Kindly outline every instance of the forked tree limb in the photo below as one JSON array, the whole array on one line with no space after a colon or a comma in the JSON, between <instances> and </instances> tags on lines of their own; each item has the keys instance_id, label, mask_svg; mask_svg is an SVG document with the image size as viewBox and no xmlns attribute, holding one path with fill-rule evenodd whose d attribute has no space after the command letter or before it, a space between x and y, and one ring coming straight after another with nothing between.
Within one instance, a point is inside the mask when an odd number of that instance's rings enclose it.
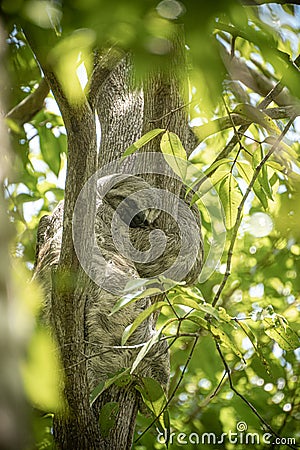
<instances>
[{"instance_id":1,"label":"forked tree limb","mask_svg":"<svg viewBox=\"0 0 300 450\"><path fill-rule=\"evenodd\" d=\"M45 78L42 78L37 88L29 95L7 113L6 118L10 119L16 122L21 126L31 121L36 114L44 107L44 102L49 92L49 86Z\"/></svg>"},{"instance_id":2,"label":"forked tree limb","mask_svg":"<svg viewBox=\"0 0 300 450\"><path fill-rule=\"evenodd\" d=\"M274 83L264 75L255 70L250 68L242 59L235 57L237 56L232 57L224 47L221 47L221 56L225 66L232 79L240 81L253 91L264 97L273 89ZM300 105L298 100L290 94L285 87L281 92L271 99L280 106Z\"/></svg>"},{"instance_id":3,"label":"forked tree limb","mask_svg":"<svg viewBox=\"0 0 300 450\"><path fill-rule=\"evenodd\" d=\"M115 46L109 48L102 51L95 51L94 58L94 66L92 71L90 84L87 96L90 104L94 110L98 102L101 89L102 86L114 69L121 61L125 57L125 53L120 49Z\"/></svg>"}]
</instances>

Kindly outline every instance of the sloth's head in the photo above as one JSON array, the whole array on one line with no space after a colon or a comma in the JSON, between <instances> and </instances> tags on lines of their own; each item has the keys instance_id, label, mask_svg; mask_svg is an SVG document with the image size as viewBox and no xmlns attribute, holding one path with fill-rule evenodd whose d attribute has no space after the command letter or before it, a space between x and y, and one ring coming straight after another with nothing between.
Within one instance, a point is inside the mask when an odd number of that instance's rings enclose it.
<instances>
[{"instance_id":1,"label":"sloth's head","mask_svg":"<svg viewBox=\"0 0 300 450\"><path fill-rule=\"evenodd\" d=\"M152 224L160 214L160 211L154 207L157 203L157 194L150 184L138 176L134 176L126 174L115 174L101 178L101 183L98 187L98 192L102 198L103 202L109 205L112 209L116 211L123 222L131 228L146 227Z\"/></svg>"},{"instance_id":2,"label":"sloth's head","mask_svg":"<svg viewBox=\"0 0 300 450\"><path fill-rule=\"evenodd\" d=\"M141 177L124 174L117 174L100 179L102 184L98 187L101 198L98 211L99 235L106 236L100 242L105 253L108 249L115 254L119 253L134 264L140 276L147 278L154 277L164 273L170 274L173 279L181 281L183 277L188 282L194 281L198 275L202 265L203 257L203 247L199 212L195 204L191 209L184 199L185 195L180 195L177 204L175 195L170 209L177 208L177 215L171 211L167 214L164 210L164 200L169 200L168 191L164 199L162 191L155 189ZM177 260L176 273L166 272ZM166 214L164 224L161 229L161 214Z\"/></svg>"}]
</instances>

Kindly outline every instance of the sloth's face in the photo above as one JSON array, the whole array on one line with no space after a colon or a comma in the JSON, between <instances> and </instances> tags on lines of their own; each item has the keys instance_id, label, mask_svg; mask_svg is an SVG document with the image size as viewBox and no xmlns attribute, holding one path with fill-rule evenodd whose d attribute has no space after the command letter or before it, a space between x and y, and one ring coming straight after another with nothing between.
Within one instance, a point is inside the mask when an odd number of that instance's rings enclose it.
<instances>
[{"instance_id":1,"label":"sloth's face","mask_svg":"<svg viewBox=\"0 0 300 450\"><path fill-rule=\"evenodd\" d=\"M120 181L116 182L110 190L104 195L104 201L110 205L118 214L122 221L131 228L146 227L150 225L156 220L160 213L161 212L153 207L156 203L156 193L147 182L141 178L133 176L124 176L115 175L120 178ZM111 178L107 181L111 182Z\"/></svg>"},{"instance_id":2,"label":"sloth's face","mask_svg":"<svg viewBox=\"0 0 300 450\"><path fill-rule=\"evenodd\" d=\"M124 174L117 174L103 178L99 187L100 195L96 224L97 228L98 244L106 258L115 260L117 255L133 265L140 277L149 278L157 276L175 267L176 272L170 272L174 280L193 282L197 277L201 269L203 258L203 249L200 219L198 213L186 203L184 194L177 204L171 197L171 208L177 209L176 214L170 213L164 209L164 199L160 190L154 188L142 178ZM192 248L196 248L197 254L194 264L190 257Z\"/></svg>"}]
</instances>

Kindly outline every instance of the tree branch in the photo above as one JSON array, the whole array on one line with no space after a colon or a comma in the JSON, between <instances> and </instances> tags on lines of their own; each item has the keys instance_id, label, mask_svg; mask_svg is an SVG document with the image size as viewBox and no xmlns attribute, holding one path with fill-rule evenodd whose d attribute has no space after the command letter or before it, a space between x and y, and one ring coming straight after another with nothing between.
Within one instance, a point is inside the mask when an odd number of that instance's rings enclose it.
<instances>
[{"instance_id":1,"label":"tree branch","mask_svg":"<svg viewBox=\"0 0 300 450\"><path fill-rule=\"evenodd\" d=\"M221 45L221 56L223 60L225 66L232 79L235 79L240 81L255 92L259 94L264 97L274 88L274 83L268 78L264 75L260 74L256 71L248 67L246 63L241 59L236 57L232 57L225 48ZM299 105L299 101L291 95L285 87L280 93L275 96L272 100L276 102L279 106Z\"/></svg>"},{"instance_id":2,"label":"tree branch","mask_svg":"<svg viewBox=\"0 0 300 450\"><path fill-rule=\"evenodd\" d=\"M265 4L273 3L283 5L289 4L287 5L300 4L296 1L284 0L242 0L241 3L246 6L259 6Z\"/></svg>"},{"instance_id":3,"label":"tree branch","mask_svg":"<svg viewBox=\"0 0 300 450\"><path fill-rule=\"evenodd\" d=\"M233 229L232 236L229 248L227 257L226 270L222 281L214 298L212 302L212 306L216 306L216 305L225 286L230 275L232 257L235 244L242 217L243 208L246 201L262 168L271 155L275 152L283 138L287 132L294 121L295 117L292 117L280 135L267 153L255 169L252 178L244 195L238 207L237 212L237 216L235 224Z\"/></svg>"},{"instance_id":4,"label":"tree branch","mask_svg":"<svg viewBox=\"0 0 300 450\"><path fill-rule=\"evenodd\" d=\"M93 110L97 104L100 91L102 87L103 83L108 77L120 61L124 58L125 54L123 51L115 47L112 47L107 50L100 52L96 51L95 54L94 66L93 71L91 77L91 82L89 88L88 94L87 94L89 102Z\"/></svg>"},{"instance_id":5,"label":"tree branch","mask_svg":"<svg viewBox=\"0 0 300 450\"><path fill-rule=\"evenodd\" d=\"M252 122L248 118L239 114L231 114L229 118L228 116L219 118L204 124L204 125L193 127L193 131L201 141L202 141L211 135L224 130L233 127L231 126L247 125L248 128ZM300 115L300 106L285 106L287 107L272 108L268 108L260 110L266 114L273 119L280 119L289 118Z\"/></svg>"},{"instance_id":6,"label":"tree branch","mask_svg":"<svg viewBox=\"0 0 300 450\"><path fill-rule=\"evenodd\" d=\"M33 117L42 109L44 105L44 101L47 96L49 92L49 85L43 77L38 86L34 92L29 95L7 113L6 118L11 119L16 122L20 125L30 122Z\"/></svg>"},{"instance_id":7,"label":"tree branch","mask_svg":"<svg viewBox=\"0 0 300 450\"><path fill-rule=\"evenodd\" d=\"M235 387L232 381L231 372L231 371L223 354L221 350L220 346L218 342L214 342L216 343L216 347L221 359L225 369L225 373L227 374L231 390L248 406L257 417L260 421L271 433L273 435L279 438L281 437L278 433L274 431L272 427L269 424L261 415L257 410L252 404L252 403L247 400L246 397L241 394ZM296 447L290 446L292 445L287 444L288 447L293 449L296 450Z\"/></svg>"},{"instance_id":8,"label":"tree branch","mask_svg":"<svg viewBox=\"0 0 300 450\"><path fill-rule=\"evenodd\" d=\"M219 154L212 163L211 167L218 161L228 156L235 146L240 140L240 135L245 133L250 125L241 125L240 127L225 147ZM260 103L257 107L263 110L273 101L274 97L275 98L279 95L283 88L282 84L279 81L268 93L264 99ZM195 187L195 189L199 189L202 184L204 183L207 178L211 176L217 169L216 167L209 170L206 174L206 176L201 179Z\"/></svg>"},{"instance_id":9,"label":"tree branch","mask_svg":"<svg viewBox=\"0 0 300 450\"><path fill-rule=\"evenodd\" d=\"M199 338L198 334L197 336L192 336L194 337L194 341L193 343L185 364L183 370L182 370L178 381L172 393L168 399L166 403L160 412L159 416L155 417L154 419L147 427L138 437L135 441L136 444L147 432L155 423L159 417L163 415L163 414L169 406L175 395L184 377L186 371L190 362L197 344L199 339Z\"/></svg>"}]
</instances>

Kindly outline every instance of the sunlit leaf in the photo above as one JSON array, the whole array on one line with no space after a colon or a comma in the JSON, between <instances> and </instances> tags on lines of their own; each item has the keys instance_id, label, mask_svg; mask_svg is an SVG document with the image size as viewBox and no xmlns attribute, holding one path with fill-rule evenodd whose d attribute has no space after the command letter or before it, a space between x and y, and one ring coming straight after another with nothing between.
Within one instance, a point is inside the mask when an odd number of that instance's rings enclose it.
<instances>
[{"instance_id":1,"label":"sunlit leaf","mask_svg":"<svg viewBox=\"0 0 300 450\"><path fill-rule=\"evenodd\" d=\"M249 185L253 176L254 171L253 170L249 163L244 161L237 161L236 164L236 166L240 175L246 182Z\"/></svg>"},{"instance_id":2,"label":"sunlit leaf","mask_svg":"<svg viewBox=\"0 0 300 450\"><path fill-rule=\"evenodd\" d=\"M218 310L220 320L227 322L231 322L233 318L226 312L225 308L221 307L219 307Z\"/></svg>"},{"instance_id":3,"label":"sunlit leaf","mask_svg":"<svg viewBox=\"0 0 300 450\"><path fill-rule=\"evenodd\" d=\"M152 348L152 347L158 343L161 338L162 331L164 328L164 326L160 328L161 329L155 331L151 338L142 348L138 354L132 366L130 373L133 374L137 367L144 358L149 352Z\"/></svg>"},{"instance_id":4,"label":"sunlit leaf","mask_svg":"<svg viewBox=\"0 0 300 450\"><path fill-rule=\"evenodd\" d=\"M161 301L155 303L150 306L144 311L139 314L132 324L125 328L122 338L121 345L124 345L137 328L142 324L144 320L148 317L155 311L156 311L164 306L170 306L165 302Z\"/></svg>"},{"instance_id":5,"label":"sunlit leaf","mask_svg":"<svg viewBox=\"0 0 300 450\"><path fill-rule=\"evenodd\" d=\"M271 373L269 364L267 360L262 351L260 342L258 341L257 337L253 332L249 326L245 322L236 320L238 321L237 322L240 327L251 342L252 345L255 350L256 353L266 370L267 374L270 375Z\"/></svg>"},{"instance_id":6,"label":"sunlit leaf","mask_svg":"<svg viewBox=\"0 0 300 450\"><path fill-rule=\"evenodd\" d=\"M172 132L166 131L163 135L161 140L160 147L166 161L177 175L184 181L186 177L187 165L187 155L185 150L179 138L176 134Z\"/></svg>"},{"instance_id":7,"label":"sunlit leaf","mask_svg":"<svg viewBox=\"0 0 300 450\"><path fill-rule=\"evenodd\" d=\"M249 104L239 104L234 108L233 113L242 115L248 118L251 122L259 124L273 134L278 136L281 132L280 130L271 117L256 107Z\"/></svg>"},{"instance_id":8,"label":"sunlit leaf","mask_svg":"<svg viewBox=\"0 0 300 450\"><path fill-rule=\"evenodd\" d=\"M236 180L230 172L227 177L220 183L219 191L219 195L222 202L225 214L226 226L229 231L235 225L238 211L238 207L242 199L242 195L240 189Z\"/></svg>"},{"instance_id":9,"label":"sunlit leaf","mask_svg":"<svg viewBox=\"0 0 300 450\"><path fill-rule=\"evenodd\" d=\"M52 338L46 329L37 329L33 335L29 344L27 358L23 364L22 371L26 392L32 403L42 410L58 411L62 408L63 398L60 386L62 385L61 374L61 370L56 349Z\"/></svg>"},{"instance_id":10,"label":"sunlit leaf","mask_svg":"<svg viewBox=\"0 0 300 450\"><path fill-rule=\"evenodd\" d=\"M227 163L231 163L234 161L228 158L223 158L215 162L204 171L205 176L206 175L217 169L220 166ZM217 182L216 180L215 182Z\"/></svg>"},{"instance_id":11,"label":"sunlit leaf","mask_svg":"<svg viewBox=\"0 0 300 450\"><path fill-rule=\"evenodd\" d=\"M163 292L157 287L153 288L143 289L133 293L129 293L120 298L116 303L113 308L110 314L111 315L115 313L125 306L142 298L156 294Z\"/></svg>"},{"instance_id":12,"label":"sunlit leaf","mask_svg":"<svg viewBox=\"0 0 300 450\"><path fill-rule=\"evenodd\" d=\"M79 104L84 102L85 98L84 90L81 84L81 81L77 74L77 70L80 64L84 62L85 69L89 71L92 67L92 48L95 43L96 35L95 31L90 28L83 28L72 31L72 33L60 39L56 45L51 50L48 57L50 61L55 61L55 72L63 88L64 94L71 104Z\"/></svg>"},{"instance_id":13,"label":"sunlit leaf","mask_svg":"<svg viewBox=\"0 0 300 450\"><path fill-rule=\"evenodd\" d=\"M280 323L278 320L274 323L273 319L264 318L265 329L265 333L272 339L277 342L282 349L287 351L291 351L297 349L300 345L300 341L299 337L295 331L287 324Z\"/></svg>"},{"instance_id":14,"label":"sunlit leaf","mask_svg":"<svg viewBox=\"0 0 300 450\"><path fill-rule=\"evenodd\" d=\"M220 343L231 350L239 359L243 360L243 355L239 349L236 345L231 336L230 336L223 330L221 326L217 327L212 324L210 324L209 329L211 332L214 338Z\"/></svg>"},{"instance_id":15,"label":"sunlit leaf","mask_svg":"<svg viewBox=\"0 0 300 450\"><path fill-rule=\"evenodd\" d=\"M53 132L45 127L41 127L39 131L40 143L41 152L45 162L48 164L49 168L53 171L56 176L58 176L61 164L60 154L61 152L61 147L58 140L59 139L54 136Z\"/></svg>"},{"instance_id":16,"label":"sunlit leaf","mask_svg":"<svg viewBox=\"0 0 300 450\"><path fill-rule=\"evenodd\" d=\"M164 129L153 129L155 130L151 130L144 135L133 144L124 151L123 156L124 157L125 157L133 153L142 147L153 139L160 134L166 130Z\"/></svg>"},{"instance_id":17,"label":"sunlit leaf","mask_svg":"<svg viewBox=\"0 0 300 450\"><path fill-rule=\"evenodd\" d=\"M14 200L16 204L22 204L27 202L31 202L37 200L39 200L39 197L37 196L24 193L21 193L16 196Z\"/></svg>"},{"instance_id":18,"label":"sunlit leaf","mask_svg":"<svg viewBox=\"0 0 300 450\"><path fill-rule=\"evenodd\" d=\"M200 329L203 328L207 330L209 330L209 325L207 321L201 316L200 317L199 313L195 312L196 313L189 314L186 318L185 320L188 321L195 323Z\"/></svg>"}]
</instances>

